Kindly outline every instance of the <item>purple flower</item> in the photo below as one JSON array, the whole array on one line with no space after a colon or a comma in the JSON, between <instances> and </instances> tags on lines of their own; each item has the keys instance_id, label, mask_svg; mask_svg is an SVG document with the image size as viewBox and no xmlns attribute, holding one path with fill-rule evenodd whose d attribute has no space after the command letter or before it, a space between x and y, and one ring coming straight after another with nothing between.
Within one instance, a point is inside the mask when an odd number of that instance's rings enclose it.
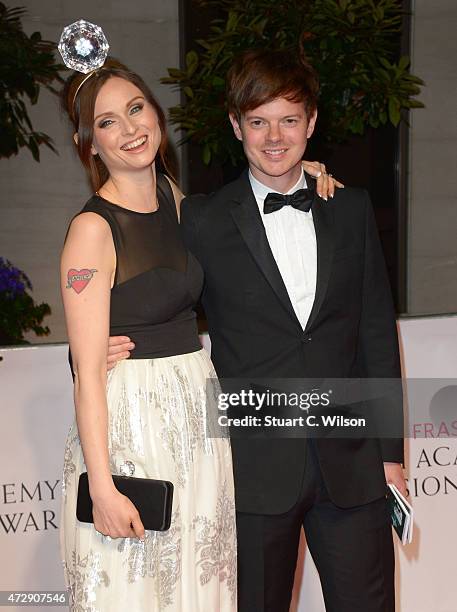
<instances>
[{"instance_id":1,"label":"purple flower","mask_svg":"<svg viewBox=\"0 0 457 612\"><path fill-rule=\"evenodd\" d=\"M13 266L11 262L5 258L0 257L0 292L6 299L13 299L17 296L26 292L26 289L32 289L31 282L24 272Z\"/></svg>"}]
</instances>

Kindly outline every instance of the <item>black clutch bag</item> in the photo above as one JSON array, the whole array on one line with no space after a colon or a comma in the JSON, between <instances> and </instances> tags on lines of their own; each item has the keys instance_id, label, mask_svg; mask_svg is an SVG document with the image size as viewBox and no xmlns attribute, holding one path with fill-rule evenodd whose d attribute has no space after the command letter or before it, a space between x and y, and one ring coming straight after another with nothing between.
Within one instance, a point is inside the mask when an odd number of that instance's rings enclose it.
<instances>
[{"instance_id":1,"label":"black clutch bag","mask_svg":"<svg viewBox=\"0 0 457 612\"><path fill-rule=\"evenodd\" d=\"M165 531L169 529L171 521L173 490L173 484L169 481L113 475L113 481L116 489L130 499L138 511L143 524L146 530ZM93 523L92 502L89 492L88 474L85 472L80 475L78 490L76 515L79 522Z\"/></svg>"}]
</instances>

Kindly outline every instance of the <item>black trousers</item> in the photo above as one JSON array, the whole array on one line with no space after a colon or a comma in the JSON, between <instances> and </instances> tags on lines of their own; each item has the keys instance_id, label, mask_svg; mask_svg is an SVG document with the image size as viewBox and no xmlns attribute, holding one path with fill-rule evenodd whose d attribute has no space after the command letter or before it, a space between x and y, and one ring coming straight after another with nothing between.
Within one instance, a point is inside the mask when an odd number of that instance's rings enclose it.
<instances>
[{"instance_id":1,"label":"black trousers","mask_svg":"<svg viewBox=\"0 0 457 612\"><path fill-rule=\"evenodd\" d=\"M319 573L327 612L395 612L394 579L394 558L391 526L386 500L382 498L368 504L348 509L339 508L331 502L325 487L311 442L307 446L307 463L300 498L291 510L282 515L262 515L237 513L238 551L238 612L289 612L301 527L305 532L307 543Z\"/></svg>"}]
</instances>

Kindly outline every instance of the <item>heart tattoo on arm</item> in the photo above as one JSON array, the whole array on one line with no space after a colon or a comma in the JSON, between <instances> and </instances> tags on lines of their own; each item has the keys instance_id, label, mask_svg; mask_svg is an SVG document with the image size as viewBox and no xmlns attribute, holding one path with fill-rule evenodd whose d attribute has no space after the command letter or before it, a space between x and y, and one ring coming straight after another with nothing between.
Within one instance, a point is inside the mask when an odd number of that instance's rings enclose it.
<instances>
[{"instance_id":1,"label":"heart tattoo on arm","mask_svg":"<svg viewBox=\"0 0 457 612\"><path fill-rule=\"evenodd\" d=\"M73 289L79 295L86 287L93 277L94 273L98 271L95 269L83 269L79 270L73 269L69 269L67 273L67 281L66 289Z\"/></svg>"}]
</instances>

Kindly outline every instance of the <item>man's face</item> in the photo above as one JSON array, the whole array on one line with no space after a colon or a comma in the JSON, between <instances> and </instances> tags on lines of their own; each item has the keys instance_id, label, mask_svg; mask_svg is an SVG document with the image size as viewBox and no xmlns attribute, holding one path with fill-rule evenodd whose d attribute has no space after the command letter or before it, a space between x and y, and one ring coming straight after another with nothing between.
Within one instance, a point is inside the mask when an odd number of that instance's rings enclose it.
<instances>
[{"instance_id":1,"label":"man's face","mask_svg":"<svg viewBox=\"0 0 457 612\"><path fill-rule=\"evenodd\" d=\"M298 178L298 174L301 170L301 162L306 146L308 138L312 135L317 117L317 110L308 120L303 102L292 102L284 98L278 98L249 111L239 121L231 114L230 119L236 136L243 144L244 149L252 174L261 182L267 185L272 182L291 182L287 179Z\"/></svg>"}]
</instances>

